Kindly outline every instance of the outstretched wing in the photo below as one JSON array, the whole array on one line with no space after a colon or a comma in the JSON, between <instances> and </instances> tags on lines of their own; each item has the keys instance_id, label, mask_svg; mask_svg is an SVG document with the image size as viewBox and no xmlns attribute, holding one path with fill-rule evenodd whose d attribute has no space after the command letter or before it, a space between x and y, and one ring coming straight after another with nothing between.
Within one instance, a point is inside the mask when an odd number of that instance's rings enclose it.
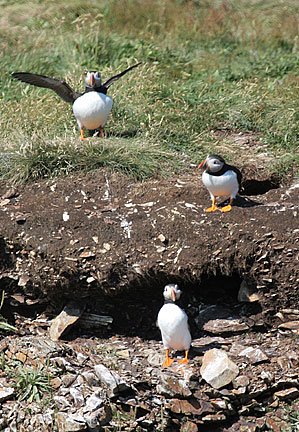
<instances>
[{"instance_id":1,"label":"outstretched wing","mask_svg":"<svg viewBox=\"0 0 299 432\"><path fill-rule=\"evenodd\" d=\"M54 78L41 75L24 72L18 72L16 73L12 73L13 78L17 79L23 82L40 87L44 88L48 88L54 91L66 102L72 103L82 94L73 90L65 81Z\"/></svg>"},{"instance_id":2,"label":"outstretched wing","mask_svg":"<svg viewBox=\"0 0 299 432\"><path fill-rule=\"evenodd\" d=\"M141 64L141 62L139 62L123 71L120 73L112 77L101 86L105 88L106 89L108 89L112 83L113 83L119 79L121 77L134 68Z\"/></svg>"}]
</instances>

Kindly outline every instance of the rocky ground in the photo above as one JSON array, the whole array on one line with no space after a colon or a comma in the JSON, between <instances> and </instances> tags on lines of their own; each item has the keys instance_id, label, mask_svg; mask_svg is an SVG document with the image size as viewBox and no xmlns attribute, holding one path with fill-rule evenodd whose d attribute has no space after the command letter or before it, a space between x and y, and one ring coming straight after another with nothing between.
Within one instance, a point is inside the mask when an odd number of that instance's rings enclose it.
<instances>
[{"instance_id":1,"label":"rocky ground","mask_svg":"<svg viewBox=\"0 0 299 432\"><path fill-rule=\"evenodd\" d=\"M18 329L15 335L2 331L1 346L0 430L11 431L159 431L298 431L298 348L299 312L298 297L299 267L298 184L293 181L283 184L263 171L250 166L243 170L244 180L242 193L231 212L207 214L203 211L211 204L197 172L178 177L136 184L124 176L103 170L85 176L44 181L13 190L0 185L0 281L5 297L1 312L7 321ZM162 368L164 354L159 331L155 324L157 313L163 302L162 293L164 284L177 282L184 293L181 305L188 314L193 339L189 365L180 365L177 361L168 369ZM214 376L207 376L204 369L206 352L209 364L215 361Z\"/></svg>"}]
</instances>

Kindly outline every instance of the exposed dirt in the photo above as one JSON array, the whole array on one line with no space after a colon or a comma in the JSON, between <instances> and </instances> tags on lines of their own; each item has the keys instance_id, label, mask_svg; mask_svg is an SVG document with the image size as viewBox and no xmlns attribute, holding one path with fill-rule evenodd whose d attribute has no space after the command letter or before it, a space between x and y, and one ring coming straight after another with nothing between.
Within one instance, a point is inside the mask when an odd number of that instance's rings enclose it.
<instances>
[{"instance_id":1,"label":"exposed dirt","mask_svg":"<svg viewBox=\"0 0 299 432\"><path fill-rule=\"evenodd\" d=\"M180 178L158 179L139 184L122 175L104 169L83 176L37 182L17 190L8 190L3 184L0 189L0 284L5 293L5 301L1 311L11 324L16 324L22 334L35 334L35 320L43 312L48 319L59 313L70 299L84 305L88 313L104 313L114 318L110 327L87 330L78 326L66 337L70 340L84 336L107 338L115 335L131 346L136 337L140 348L140 337L147 344L161 338L155 323L157 314L162 302L162 291L165 283L176 282L183 291L182 305L188 313L193 339L209 335L209 329L203 325L214 320L235 316L256 338L282 322L281 310L298 309L299 263L298 184L292 183L281 185L276 177L268 177L262 170L247 166L243 171L243 188L230 213L205 213L204 209L210 206L209 194L203 186L198 172L188 173ZM240 286L244 280L250 293L256 293L260 301L244 303L237 300ZM239 330L223 333L237 338ZM261 370L253 372L259 380ZM265 338L271 342L271 335Z\"/></svg>"},{"instance_id":2,"label":"exposed dirt","mask_svg":"<svg viewBox=\"0 0 299 432\"><path fill-rule=\"evenodd\" d=\"M299 237L298 214L298 187L289 185L279 186L277 179L270 179L256 170L247 169L244 175L245 194L248 190L251 196L241 195L230 213L205 213L204 209L211 205L209 196L197 174L136 184L124 176L103 170L85 176L44 181L30 185L22 190L8 192L3 186L0 190L0 256L1 282L7 294L21 293L33 299L44 298L56 314L69 299L84 299L92 310L105 308L106 297L114 296L113 305L124 313L124 301L128 304L127 312L134 322L122 321L121 326L132 334L135 326L140 329L141 316L135 314L137 305L144 307L149 314L150 319L161 303L161 292L165 283L177 281L185 293L186 305L195 297L198 303L219 303L236 300L240 282L244 279L259 292L263 312L271 311L271 316L281 307L295 307L298 303L298 251Z\"/></svg>"}]
</instances>

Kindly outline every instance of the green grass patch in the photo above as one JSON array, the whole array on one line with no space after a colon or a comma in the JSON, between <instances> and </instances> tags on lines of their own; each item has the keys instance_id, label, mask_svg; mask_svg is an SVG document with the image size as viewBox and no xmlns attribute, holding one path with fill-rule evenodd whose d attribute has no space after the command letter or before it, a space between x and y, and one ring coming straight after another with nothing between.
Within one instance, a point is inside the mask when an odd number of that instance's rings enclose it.
<instances>
[{"instance_id":1,"label":"green grass patch","mask_svg":"<svg viewBox=\"0 0 299 432\"><path fill-rule=\"evenodd\" d=\"M227 143L220 138L215 139L215 131L224 130L234 133L251 132L259 136L260 148L255 151L267 152L276 164L269 164L269 171L282 165L286 159L291 169L298 163L298 18L298 6L295 0L285 2L245 0L239 2L162 0L122 0L121 5L115 0L88 1L76 0L66 6L64 1L34 0L27 2L21 0L16 2L2 2L0 23L1 69L0 113L2 136L0 147L0 177L21 181L68 173L77 170L90 170L100 166L109 166L140 179L188 168L190 164L199 162L205 154L212 150L230 158ZM49 90L28 86L11 79L10 73L14 71L28 71L63 78L77 90L84 90L83 78L86 70L99 69L104 80L135 62L140 60L142 64L112 86L109 93L114 98L114 105L106 127L108 139L93 139L88 143L79 143L79 136L71 107ZM234 148L235 163L240 163L248 156L245 148Z\"/></svg>"}]
</instances>

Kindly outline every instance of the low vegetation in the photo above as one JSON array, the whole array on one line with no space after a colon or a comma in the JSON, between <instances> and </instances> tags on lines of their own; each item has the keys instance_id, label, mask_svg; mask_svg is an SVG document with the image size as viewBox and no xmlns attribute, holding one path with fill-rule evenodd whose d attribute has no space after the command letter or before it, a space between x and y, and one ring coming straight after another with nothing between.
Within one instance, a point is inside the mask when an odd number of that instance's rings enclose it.
<instances>
[{"instance_id":1,"label":"low vegetation","mask_svg":"<svg viewBox=\"0 0 299 432\"><path fill-rule=\"evenodd\" d=\"M48 0L2 2L0 24L1 66L1 100L0 111L2 138L0 150L0 178L23 182L34 179L106 166L123 171L139 179L189 168L192 163L197 164L207 152L216 151L235 163L244 164L252 148L240 145L231 137L249 132L255 137L255 153L266 153L270 161L268 169L283 173L297 164L298 102L298 3L294 0L281 2L248 0L230 1L134 0L114 0L76 0L67 4L60 0L54 3ZM135 62L139 60L143 63L111 87L110 93L114 100L114 106L106 128L106 139L95 138L81 144L71 107L49 90L31 87L11 79L11 71L28 71L63 78L76 90L83 90L83 75L89 69L100 69L104 80Z\"/></svg>"}]
</instances>

